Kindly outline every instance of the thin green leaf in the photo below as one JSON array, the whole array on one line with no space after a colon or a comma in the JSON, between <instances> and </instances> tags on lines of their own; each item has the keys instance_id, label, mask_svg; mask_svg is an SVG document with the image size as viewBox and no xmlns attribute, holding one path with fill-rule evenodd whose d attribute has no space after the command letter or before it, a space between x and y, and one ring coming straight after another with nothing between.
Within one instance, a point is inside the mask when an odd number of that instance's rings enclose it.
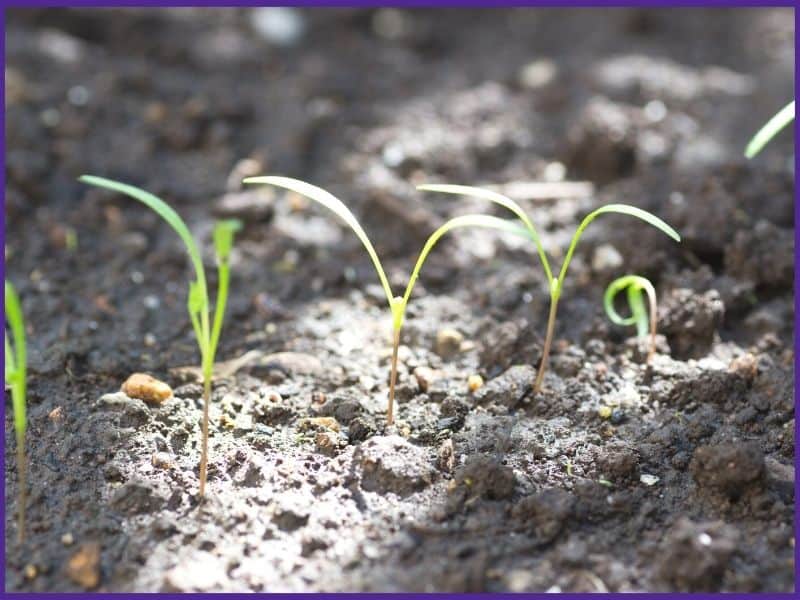
<instances>
[{"instance_id":1,"label":"thin green leaf","mask_svg":"<svg viewBox=\"0 0 800 600\"><path fill-rule=\"evenodd\" d=\"M11 330L11 336L13 340L13 350L6 334L5 349L7 353L11 350L13 357L12 381L9 382L12 387L12 402L14 417L14 423L18 441L23 441L27 425L26 414L26 391L27 361L26 342L24 322L19 298L11 282L5 281L5 292L4 297L6 319Z\"/></svg>"},{"instance_id":2,"label":"thin green leaf","mask_svg":"<svg viewBox=\"0 0 800 600\"><path fill-rule=\"evenodd\" d=\"M242 222L237 219L226 219L217 222L214 227L213 236L215 251L219 261L227 261L232 248L235 233L242 229Z\"/></svg>"},{"instance_id":3,"label":"thin green leaf","mask_svg":"<svg viewBox=\"0 0 800 600\"><path fill-rule=\"evenodd\" d=\"M619 326L628 326L635 325L639 336L644 337L648 330L648 316L642 296L643 291L647 293L650 298L655 298L655 290L649 280L637 275L627 275L612 281L606 289L604 294L603 303L605 311L610 320ZM614 300L617 294L623 290L627 290L628 303L632 313L630 317L625 318L619 315L614 306Z\"/></svg>"},{"instance_id":4,"label":"thin green leaf","mask_svg":"<svg viewBox=\"0 0 800 600\"><path fill-rule=\"evenodd\" d=\"M442 236L456 228L465 227L479 227L496 229L533 239L533 234L526 228L520 226L512 221L486 215L471 214L456 217L441 225L427 240L417 260L402 299L402 304L398 303L396 310L400 311L399 318L402 322L402 316L422 267L430 252ZM395 313L396 329L398 324L398 314Z\"/></svg>"},{"instance_id":5,"label":"thin green leaf","mask_svg":"<svg viewBox=\"0 0 800 600\"><path fill-rule=\"evenodd\" d=\"M791 122L795 119L795 101L792 101L771 118L755 135L748 144L745 152L745 156L750 159L757 155L769 141Z\"/></svg>"},{"instance_id":6,"label":"thin green leaf","mask_svg":"<svg viewBox=\"0 0 800 600\"><path fill-rule=\"evenodd\" d=\"M137 187L101 177L89 175L82 175L79 180L88 184L122 193L148 206L166 221L179 236L184 243L195 271L196 280L189 283L189 291L187 306L203 360L207 362L208 349L210 333L208 308L209 304L206 280L201 256L196 244L186 224L174 210L162 200L154 195Z\"/></svg>"},{"instance_id":7,"label":"thin green leaf","mask_svg":"<svg viewBox=\"0 0 800 600\"><path fill-rule=\"evenodd\" d=\"M599 208L592 212L582 221L573 237L565 259L559 273L557 294L560 294L561 289L567 270L569 264L581 235L586 228L597 216L607 213L616 213L635 217L645 222L658 229L676 241L680 242L680 235L670 226L662 220L649 212L633 206L624 204L609 204Z\"/></svg>"},{"instance_id":8,"label":"thin green leaf","mask_svg":"<svg viewBox=\"0 0 800 600\"><path fill-rule=\"evenodd\" d=\"M378 256L371 242L352 212L337 198L325 190L300 180L279 176L259 176L245 178L242 183L251 184L266 184L290 190L302 195L326 207L342 219L355 233L366 249L375 267L384 290L389 306L392 307L394 303L394 297L390 285Z\"/></svg>"},{"instance_id":9,"label":"thin green leaf","mask_svg":"<svg viewBox=\"0 0 800 600\"><path fill-rule=\"evenodd\" d=\"M512 199L491 190L471 186L444 184L427 184L416 187L419 190L469 196L490 201L504 207L509 210L521 220L530 233L532 238L536 245L540 260L547 276L548 282L552 282L552 274L550 266L534 225L520 205Z\"/></svg>"}]
</instances>

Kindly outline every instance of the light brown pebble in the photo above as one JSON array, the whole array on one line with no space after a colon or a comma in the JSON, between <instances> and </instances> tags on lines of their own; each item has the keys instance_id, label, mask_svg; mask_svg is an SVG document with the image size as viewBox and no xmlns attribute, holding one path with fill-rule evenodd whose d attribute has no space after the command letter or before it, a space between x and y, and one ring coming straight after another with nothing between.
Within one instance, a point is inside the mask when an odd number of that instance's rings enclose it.
<instances>
[{"instance_id":1,"label":"light brown pebble","mask_svg":"<svg viewBox=\"0 0 800 600\"><path fill-rule=\"evenodd\" d=\"M154 467L164 469L170 469L172 466L172 460L170 454L166 452L155 452L151 458L151 462Z\"/></svg>"},{"instance_id":2,"label":"light brown pebble","mask_svg":"<svg viewBox=\"0 0 800 600\"><path fill-rule=\"evenodd\" d=\"M159 404L172 397L173 393L169 385L145 373L133 373L123 384L121 389L128 397L133 398L140 399L147 402Z\"/></svg>"},{"instance_id":3,"label":"light brown pebble","mask_svg":"<svg viewBox=\"0 0 800 600\"><path fill-rule=\"evenodd\" d=\"M340 432L340 426L337 420L332 417L316 417L312 418L305 418L300 420L297 427L298 431L302 432L321 427L337 432Z\"/></svg>"},{"instance_id":4,"label":"light brown pebble","mask_svg":"<svg viewBox=\"0 0 800 600\"><path fill-rule=\"evenodd\" d=\"M64 418L63 410L61 406L58 406L48 413L48 418L51 422L55 423L59 423L63 422Z\"/></svg>"},{"instance_id":5,"label":"light brown pebble","mask_svg":"<svg viewBox=\"0 0 800 600\"><path fill-rule=\"evenodd\" d=\"M422 366L415 368L413 373L421 392L427 393L431 384L438 379L442 377L443 373L441 371Z\"/></svg>"},{"instance_id":6,"label":"light brown pebble","mask_svg":"<svg viewBox=\"0 0 800 600\"><path fill-rule=\"evenodd\" d=\"M456 329L446 328L439 331L436 336L435 351L438 355L444 358L449 358L460 352L461 345L464 340L464 336Z\"/></svg>"},{"instance_id":7,"label":"light brown pebble","mask_svg":"<svg viewBox=\"0 0 800 600\"><path fill-rule=\"evenodd\" d=\"M66 546L71 546L74 542L74 538L73 534L68 532L62 535L61 540L62 544Z\"/></svg>"},{"instance_id":8,"label":"light brown pebble","mask_svg":"<svg viewBox=\"0 0 800 600\"><path fill-rule=\"evenodd\" d=\"M473 374L468 377L468 388L470 392L474 392L480 388L484 385L484 381L482 377L478 374Z\"/></svg>"},{"instance_id":9,"label":"light brown pebble","mask_svg":"<svg viewBox=\"0 0 800 600\"><path fill-rule=\"evenodd\" d=\"M66 573L71 580L86 589L91 589L99 585L100 579L100 571L99 567L100 559L100 547L98 543L94 542L89 542L82 545L72 556L68 561Z\"/></svg>"},{"instance_id":10,"label":"light brown pebble","mask_svg":"<svg viewBox=\"0 0 800 600\"><path fill-rule=\"evenodd\" d=\"M24 574L27 579L31 580L35 578L38 574L38 570L35 565L31 564L27 564L24 568Z\"/></svg>"},{"instance_id":11,"label":"light brown pebble","mask_svg":"<svg viewBox=\"0 0 800 600\"><path fill-rule=\"evenodd\" d=\"M338 435L330 431L318 431L315 436L315 444L318 451L324 454L331 456L337 452L339 445Z\"/></svg>"}]
</instances>

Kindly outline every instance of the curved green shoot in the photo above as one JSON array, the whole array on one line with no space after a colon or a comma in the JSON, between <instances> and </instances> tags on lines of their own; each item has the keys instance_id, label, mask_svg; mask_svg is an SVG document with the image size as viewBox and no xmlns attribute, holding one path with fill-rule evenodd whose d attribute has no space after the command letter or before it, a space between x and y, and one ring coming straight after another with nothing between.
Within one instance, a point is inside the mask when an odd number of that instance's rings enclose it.
<instances>
[{"instance_id":1,"label":"curved green shoot","mask_svg":"<svg viewBox=\"0 0 800 600\"><path fill-rule=\"evenodd\" d=\"M768 143L795 118L795 101L792 101L771 118L753 137L748 144L745 151L746 158L750 159L757 155L764 147Z\"/></svg>"},{"instance_id":2,"label":"curved green shoot","mask_svg":"<svg viewBox=\"0 0 800 600\"><path fill-rule=\"evenodd\" d=\"M324 206L333 212L345 222L353 231L364 246L372 261L390 306L394 300L389 282L378 256L371 242L363 229L353 214L341 201L326 190L300 180L281 176L257 176L245 178L242 183L249 184L266 184L290 190L314 201Z\"/></svg>"},{"instance_id":3,"label":"curved green shoot","mask_svg":"<svg viewBox=\"0 0 800 600\"><path fill-rule=\"evenodd\" d=\"M649 279L636 275L626 275L611 282L605 291L603 301L605 312L612 322L621 326L627 326L636 325L638 337L645 337L648 333L648 316L642 294L646 292L649 302L649 330L651 342L646 363L650 364L655 353L656 342L657 307L655 290ZM626 289L628 302L632 314L626 318L621 317L614 307L614 300L617 294Z\"/></svg>"},{"instance_id":4,"label":"curved green shoot","mask_svg":"<svg viewBox=\"0 0 800 600\"><path fill-rule=\"evenodd\" d=\"M27 420L26 415L26 404L27 366L26 343L24 322L19 298L11 282L5 281L5 290L4 301L6 321L10 330L13 343L9 338L8 330L5 331L5 341L4 345L5 355L5 382L11 389L17 450L17 467L19 480L18 533L18 541L22 542L24 538L25 506L26 502L26 471L25 440Z\"/></svg>"},{"instance_id":5,"label":"curved green shoot","mask_svg":"<svg viewBox=\"0 0 800 600\"><path fill-rule=\"evenodd\" d=\"M229 267L228 260L235 232L242 227L237 220L222 221L216 224L213 235L219 273L217 300L212 326L210 314L210 305L204 267L199 250L186 224L171 207L158 197L137 187L101 177L84 175L78 179L82 182L124 194L148 206L168 223L183 241L195 272L196 280L190 281L187 299L187 308L200 351L204 384L204 410L202 430L202 452L199 477L199 496L203 498L207 476L209 408L214 361L227 301L229 278Z\"/></svg>"},{"instance_id":6,"label":"curved green shoot","mask_svg":"<svg viewBox=\"0 0 800 600\"><path fill-rule=\"evenodd\" d=\"M337 198L323 189L300 180L278 176L259 176L246 178L242 181L247 184L266 184L296 192L326 207L342 219L354 232L368 252L383 287L392 316L393 332L393 342L387 415L387 425L393 424L393 410L397 370L397 360L400 336L407 304L422 267L430 252L442 236L454 229L461 227L484 227L507 231L531 237L537 241L535 230L531 232L509 221L486 215L466 215L449 220L438 228L427 240L417 260L403 295L395 297L377 253L367 235L350 210Z\"/></svg>"},{"instance_id":7,"label":"curved green shoot","mask_svg":"<svg viewBox=\"0 0 800 600\"><path fill-rule=\"evenodd\" d=\"M541 263L549 282L553 281L552 272L545 252L536 229L532 222L520 205L509 197L487 189L470 186L443 184L427 184L416 187L418 190L470 196L490 201L508 209L520 219L529 232L536 246Z\"/></svg>"},{"instance_id":8,"label":"curved green shoot","mask_svg":"<svg viewBox=\"0 0 800 600\"><path fill-rule=\"evenodd\" d=\"M598 216L605 213L616 213L635 217L658 229L680 243L680 236L672 227L651 213L630 205L622 204L611 204L600 207L585 217L574 234L557 278L553 277L544 251L533 224L519 204L507 197L490 190L468 186L437 184L430 184L417 187L422 190L464 195L485 199L505 207L518 217L529 231L536 244L538 253L549 282L551 299L547 327L540 364L534 385L534 393L540 392L547 365L553 337L558 304L568 268L580 237L589 224Z\"/></svg>"}]
</instances>

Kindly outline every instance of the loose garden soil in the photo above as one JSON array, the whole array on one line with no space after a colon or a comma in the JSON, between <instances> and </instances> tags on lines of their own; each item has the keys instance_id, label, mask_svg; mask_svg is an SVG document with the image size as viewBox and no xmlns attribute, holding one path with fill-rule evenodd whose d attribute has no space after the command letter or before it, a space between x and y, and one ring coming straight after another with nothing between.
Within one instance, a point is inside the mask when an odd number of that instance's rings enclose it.
<instances>
[{"instance_id":1,"label":"loose garden soil","mask_svg":"<svg viewBox=\"0 0 800 600\"><path fill-rule=\"evenodd\" d=\"M16 591L636 591L792 591L794 583L793 145L787 131L750 163L741 154L751 134L793 95L794 17L792 10L312 10L300 13L302 31L264 29L264 14L246 10L50 10L8 10L6 37L6 268L22 299L30 333L27 538L17 544L17 472L9 395L5 418L6 589ZM511 217L479 201L417 193L412 185L429 181L502 186L529 210L557 267L579 220L600 203L625 202L651 210L682 232L681 245L635 219L604 215L586 231L567 278L545 390L532 393L548 308L548 289L534 251L518 239L483 230L460 230L434 251L414 292L402 339L396 424L384 423L391 340L389 314L371 264L356 238L331 215L289 194L240 188L242 176L269 173L298 177L332 190L360 215L399 291L426 236L447 217L476 210ZM125 198L81 185L75 179L85 171L134 183L172 202L204 247L213 290L216 279L209 237L215 216L234 215L246 222L232 255L231 295L211 405L210 476L206 501L197 500L202 385L185 299L191 270L179 239L154 213ZM626 272L651 277L659 294L659 353L645 366L646 346L603 316L602 293L609 281ZM118 392L133 372L147 372L173 386L174 397L156 406ZM477 373L486 383L473 392L466 381Z\"/></svg>"}]
</instances>

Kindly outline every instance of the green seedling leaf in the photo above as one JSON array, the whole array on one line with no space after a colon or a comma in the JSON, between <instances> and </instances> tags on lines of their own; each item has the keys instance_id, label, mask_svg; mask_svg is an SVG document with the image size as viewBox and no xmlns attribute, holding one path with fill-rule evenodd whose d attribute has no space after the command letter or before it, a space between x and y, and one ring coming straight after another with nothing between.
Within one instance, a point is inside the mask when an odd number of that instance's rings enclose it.
<instances>
[{"instance_id":1,"label":"green seedling leaf","mask_svg":"<svg viewBox=\"0 0 800 600\"><path fill-rule=\"evenodd\" d=\"M387 277L377 254L371 242L353 214L340 200L325 190L300 180L279 176L258 176L244 179L242 183L251 184L267 184L293 191L324 206L333 212L340 218L352 229L367 251L378 274L382 286L386 295L388 306L393 307L394 297Z\"/></svg>"},{"instance_id":2,"label":"green seedling leaf","mask_svg":"<svg viewBox=\"0 0 800 600\"><path fill-rule=\"evenodd\" d=\"M606 289L603 302L605 311L609 318L615 323L622 326L636 325L638 337L642 338L648 334L648 314L643 297L643 291L648 296L650 317L649 318L649 330L651 341L647 362L650 363L655 353L656 345L656 328L657 314L656 295L654 287L646 278L635 275L627 275L612 281ZM631 313L631 317L623 318L618 314L613 305L615 296L622 290L626 290Z\"/></svg>"},{"instance_id":3,"label":"green seedling leaf","mask_svg":"<svg viewBox=\"0 0 800 600\"><path fill-rule=\"evenodd\" d=\"M219 261L226 261L230 254L233 244L234 235L242 229L242 222L237 219L225 219L217 222L214 227L213 236L215 251Z\"/></svg>"},{"instance_id":4,"label":"green seedling leaf","mask_svg":"<svg viewBox=\"0 0 800 600\"><path fill-rule=\"evenodd\" d=\"M648 330L648 318L641 292L646 293L650 299L655 299L655 290L650 281L643 277L635 275L626 275L611 282L604 293L603 305L606 313L610 320L619 326L636 326L639 337L644 337ZM614 299L621 290L626 290L629 304L632 314L628 318L621 317L614 307Z\"/></svg>"},{"instance_id":5,"label":"green seedling leaf","mask_svg":"<svg viewBox=\"0 0 800 600\"><path fill-rule=\"evenodd\" d=\"M19 298L12 284L6 280L4 299L6 321L14 343L9 339L8 330L4 331L5 369L5 382L11 387L12 403L17 449L18 497L18 539L20 543L24 540L27 479L25 449L25 437L27 425L26 408L27 364L25 326Z\"/></svg>"},{"instance_id":6,"label":"green seedling leaf","mask_svg":"<svg viewBox=\"0 0 800 600\"><path fill-rule=\"evenodd\" d=\"M745 151L746 158L750 159L757 155L764 147L768 143L783 129L795 119L795 101L792 101L771 118L755 135L748 144Z\"/></svg>"},{"instance_id":7,"label":"green seedling leaf","mask_svg":"<svg viewBox=\"0 0 800 600\"><path fill-rule=\"evenodd\" d=\"M588 225L599 215L609 213L616 213L631 216L639 219L658 229L679 243L681 241L680 235L670 226L661 219L650 213L634 206L623 204L609 204L601 207L592 212L582 221L573 237L565 259L558 277L558 293L560 293L567 270L568 266L581 235Z\"/></svg>"},{"instance_id":8,"label":"green seedling leaf","mask_svg":"<svg viewBox=\"0 0 800 600\"><path fill-rule=\"evenodd\" d=\"M531 237L536 245L540 260L549 282L553 279L551 269L536 229L532 222L519 204L512 199L491 190L471 186L444 184L427 184L416 187L419 190L469 196L490 201L506 208L519 218L530 233Z\"/></svg>"},{"instance_id":9,"label":"green seedling leaf","mask_svg":"<svg viewBox=\"0 0 800 600\"><path fill-rule=\"evenodd\" d=\"M423 265L430 252L439 240L447 233L457 228L474 227L491 228L523 236L534 241L536 240L535 234L528 229L520 226L514 222L487 215L471 214L456 217L451 219L439 227L427 240L417 260L402 299L402 307L404 311Z\"/></svg>"},{"instance_id":10,"label":"green seedling leaf","mask_svg":"<svg viewBox=\"0 0 800 600\"><path fill-rule=\"evenodd\" d=\"M18 440L24 439L26 431L26 373L27 367L26 342L24 324L20 302L17 294L12 284L6 280L4 297L6 320L11 331L12 344L6 331L5 337L5 380L11 387L15 429Z\"/></svg>"},{"instance_id":11,"label":"green seedling leaf","mask_svg":"<svg viewBox=\"0 0 800 600\"><path fill-rule=\"evenodd\" d=\"M208 292L204 268L199 250L185 223L176 212L161 199L137 187L100 177L85 175L79 179L85 183L125 194L141 202L153 210L171 226L183 241L195 271L196 278L189 283L187 307L193 330L196 336L201 355L204 389L203 393L204 407L202 427L202 452L200 466L199 496L203 497L207 475L209 406L211 394L211 383L215 355L223 320L228 291L229 272L228 259L232 246L234 234L242 225L236 220L224 221L216 225L213 234L215 249L218 258L219 282L213 328L210 324Z\"/></svg>"}]
</instances>

